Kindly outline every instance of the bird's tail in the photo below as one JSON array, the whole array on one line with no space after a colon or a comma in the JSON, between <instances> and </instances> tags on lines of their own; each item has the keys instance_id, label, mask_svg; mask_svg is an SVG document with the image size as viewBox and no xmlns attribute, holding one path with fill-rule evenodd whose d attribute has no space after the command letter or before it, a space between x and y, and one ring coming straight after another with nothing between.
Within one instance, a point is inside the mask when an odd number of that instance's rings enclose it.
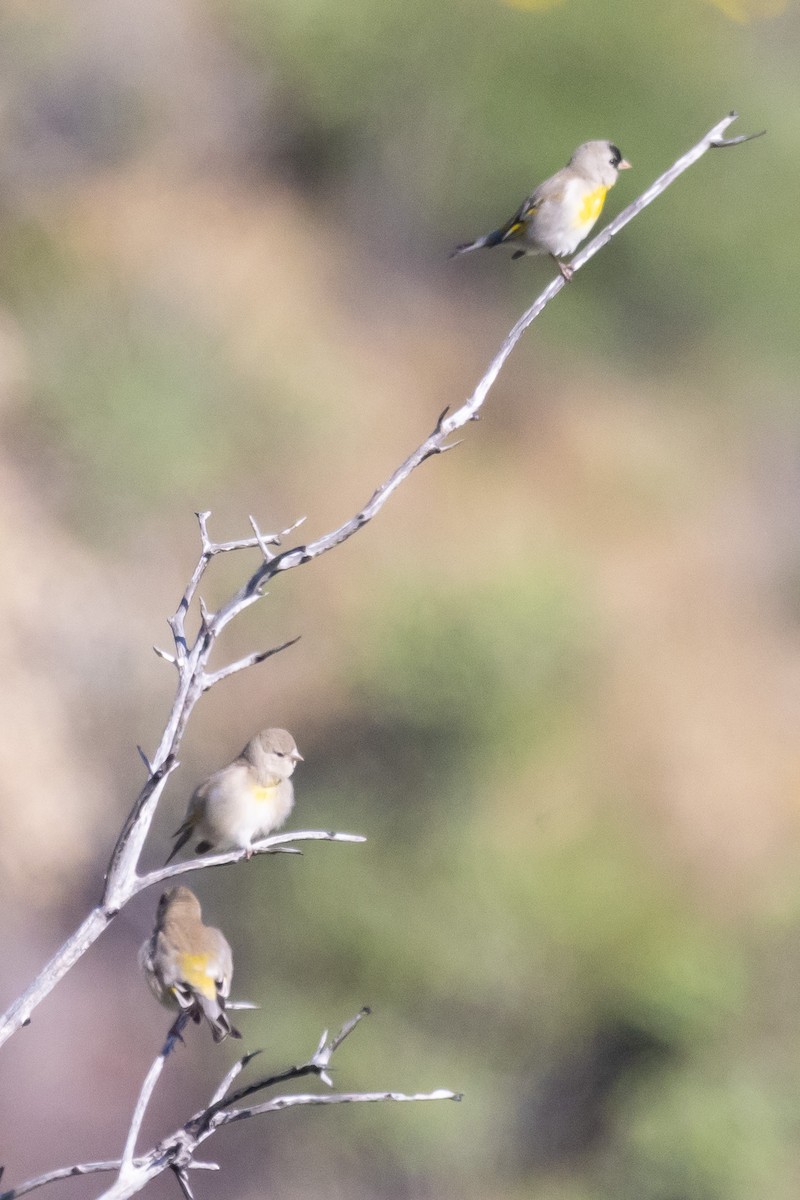
<instances>
[{"instance_id":1,"label":"bird's tail","mask_svg":"<svg viewBox=\"0 0 800 1200\"><path fill-rule=\"evenodd\" d=\"M192 835L193 825L186 821L175 834L176 840L165 862L166 866L178 852L189 840Z\"/></svg>"},{"instance_id":2,"label":"bird's tail","mask_svg":"<svg viewBox=\"0 0 800 1200\"><path fill-rule=\"evenodd\" d=\"M218 996L210 999L198 994L197 999L205 1017L211 1029L212 1035L215 1043L221 1042L228 1036L238 1039L243 1035L230 1023L222 1001Z\"/></svg>"},{"instance_id":3,"label":"bird's tail","mask_svg":"<svg viewBox=\"0 0 800 1200\"><path fill-rule=\"evenodd\" d=\"M472 242L458 245L449 255L451 258L480 248L496 246L504 240L504 231L501 229L497 229Z\"/></svg>"}]
</instances>

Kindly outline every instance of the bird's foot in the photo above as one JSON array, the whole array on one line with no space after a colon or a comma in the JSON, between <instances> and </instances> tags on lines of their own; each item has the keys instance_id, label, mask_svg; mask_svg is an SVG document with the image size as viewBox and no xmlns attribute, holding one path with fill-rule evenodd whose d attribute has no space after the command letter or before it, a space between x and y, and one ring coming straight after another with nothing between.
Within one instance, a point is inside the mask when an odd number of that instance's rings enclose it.
<instances>
[{"instance_id":1,"label":"bird's foot","mask_svg":"<svg viewBox=\"0 0 800 1200\"><path fill-rule=\"evenodd\" d=\"M574 268L562 262L556 258L555 261L560 273L566 282L570 282L572 280L574 273Z\"/></svg>"}]
</instances>

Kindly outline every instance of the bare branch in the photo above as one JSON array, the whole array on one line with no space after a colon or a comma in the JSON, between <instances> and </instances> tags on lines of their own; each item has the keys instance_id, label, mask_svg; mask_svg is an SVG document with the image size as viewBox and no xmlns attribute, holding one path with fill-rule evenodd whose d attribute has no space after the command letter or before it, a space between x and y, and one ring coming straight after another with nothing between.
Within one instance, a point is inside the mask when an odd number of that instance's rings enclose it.
<instances>
[{"instance_id":1,"label":"bare branch","mask_svg":"<svg viewBox=\"0 0 800 1200\"><path fill-rule=\"evenodd\" d=\"M235 1079L248 1064L256 1057L262 1053L262 1050L256 1050L244 1056L236 1062L220 1083L212 1096L210 1103L211 1108L222 1099ZM233 1007L229 1002L225 1007L230 1008Z\"/></svg>"},{"instance_id":2,"label":"bare branch","mask_svg":"<svg viewBox=\"0 0 800 1200\"><path fill-rule=\"evenodd\" d=\"M268 539L262 535L255 519L251 514L248 519L254 533L257 542L262 552L265 562L270 563L274 557L268 546ZM280 544L280 538L274 538L271 544Z\"/></svg>"},{"instance_id":3,"label":"bare branch","mask_svg":"<svg viewBox=\"0 0 800 1200\"><path fill-rule=\"evenodd\" d=\"M17 1187L4 1192L0 1194L0 1200L13 1200L50 1183L64 1179L93 1173L118 1171L121 1164L119 1160L108 1160L88 1163L52 1170L25 1182Z\"/></svg>"},{"instance_id":4,"label":"bare branch","mask_svg":"<svg viewBox=\"0 0 800 1200\"><path fill-rule=\"evenodd\" d=\"M135 872L168 772L174 767L180 742L194 706L211 684L259 660L252 655L213 674L206 669L217 638L229 622L263 597L266 584L281 572L306 564L347 540L377 516L392 494L424 462L451 447L450 435L476 418L510 353L532 321L566 284L559 274L515 324L469 398L455 410L444 409L432 432L372 495L363 508L344 524L311 542L272 555L265 547L279 544L297 525L281 532L225 543L214 543L208 535L209 512L197 512L202 552L169 624L174 638L178 685L158 750L153 758L151 775L133 808L111 857L103 900L55 956L21 998L0 1019L0 1045L28 1020L31 1012L102 931L123 904L146 885L185 871L237 860L241 854L194 861L140 879ZM570 264L576 272L624 227L709 149L733 146L759 135L724 138L725 131L737 116L732 112L713 128L575 256ZM243 549L259 549L262 561L250 578L212 615L198 597L197 589L211 560L218 554ZM186 633L186 617L196 601L201 615L200 627L191 645ZM263 844L256 852L278 853L279 847ZM331 840L344 840L343 836L313 835Z\"/></svg>"},{"instance_id":5,"label":"bare branch","mask_svg":"<svg viewBox=\"0 0 800 1200\"><path fill-rule=\"evenodd\" d=\"M146 1110L154 1089L163 1069L164 1063L178 1041L182 1041L182 1032L190 1018L188 1011L184 1010L179 1013L168 1034L165 1044L149 1070L144 1082L137 1101L123 1152L120 1168L120 1175L124 1176L133 1170L133 1160L136 1142Z\"/></svg>"},{"instance_id":6,"label":"bare branch","mask_svg":"<svg viewBox=\"0 0 800 1200\"><path fill-rule=\"evenodd\" d=\"M279 645L264 651L253 653L215 672L203 675L203 690L207 691L217 683L234 674L251 666L256 665L300 642L301 634Z\"/></svg>"},{"instance_id":7,"label":"bare branch","mask_svg":"<svg viewBox=\"0 0 800 1200\"><path fill-rule=\"evenodd\" d=\"M741 135L731 138L725 138L719 137L712 142L712 148L724 148L740 144L747 141L754 140L766 134L767 130L762 130L754 134ZM738 114L731 112L730 116L732 120L737 119Z\"/></svg>"},{"instance_id":8,"label":"bare branch","mask_svg":"<svg viewBox=\"0 0 800 1200\"><path fill-rule=\"evenodd\" d=\"M298 841L316 841L358 843L363 843L367 840L364 836L355 834L321 831L299 831L273 835L254 843L247 849L240 849L174 863L137 878L132 895L175 876L202 869L235 863L260 854L270 854L291 852L291 847L286 844Z\"/></svg>"},{"instance_id":9,"label":"bare branch","mask_svg":"<svg viewBox=\"0 0 800 1200\"><path fill-rule=\"evenodd\" d=\"M46 1173L0 1195L0 1200L12 1200L53 1181L97 1171L118 1171L116 1182L102 1195L101 1200L125 1200L141 1191L150 1180L167 1170L175 1172L186 1195L191 1195L185 1173L191 1169L218 1170L218 1164L198 1161L193 1157L196 1149L220 1128L237 1121L298 1106L336 1103L413 1102L461 1099L461 1095L445 1089L425 1093L407 1094L390 1091L363 1093L304 1094L279 1096L260 1104L243 1108L235 1107L242 1099L286 1081L310 1075L323 1076L332 1055L369 1010L363 1009L329 1042L326 1032L309 1061L266 1077L225 1096L228 1085L258 1053L245 1055L226 1075L216 1090L209 1106L196 1114L149 1151L134 1158L132 1148L139 1130L143 1113L169 1050L167 1044L149 1071L138 1100L126 1142L126 1151L121 1160L83 1164Z\"/></svg>"},{"instance_id":10,"label":"bare branch","mask_svg":"<svg viewBox=\"0 0 800 1200\"><path fill-rule=\"evenodd\" d=\"M326 1030L309 1060L258 1080L226 1096L230 1083L261 1051L244 1055L227 1073L215 1091L210 1104L147 1152L134 1158L133 1149L145 1109L174 1040L168 1040L149 1072L139 1095L122 1160L84 1164L49 1172L0 1195L0 1200L12 1200L50 1182L95 1171L118 1171L117 1180L102 1196L100 1200L124 1200L140 1191L151 1179L169 1169L175 1172L186 1195L190 1194L185 1174L188 1169L218 1170L218 1164L198 1161L193 1157L197 1148L220 1128L237 1121L298 1106L336 1103L407 1102L462 1099L460 1094L442 1088L429 1093L406 1094L397 1092L348 1093L284 1095L254 1106L236 1107L243 1099L287 1081L312 1075L322 1078L333 1054L370 1010L364 1007L329 1041Z\"/></svg>"},{"instance_id":11,"label":"bare branch","mask_svg":"<svg viewBox=\"0 0 800 1200\"><path fill-rule=\"evenodd\" d=\"M294 1094L277 1098L246 1109L219 1113L218 1125L229 1124L242 1119L304 1105L328 1105L346 1103L403 1102L417 1102L446 1100L461 1101L464 1095L444 1089L438 1089L432 1092L408 1094L393 1092L313 1094Z\"/></svg>"}]
</instances>

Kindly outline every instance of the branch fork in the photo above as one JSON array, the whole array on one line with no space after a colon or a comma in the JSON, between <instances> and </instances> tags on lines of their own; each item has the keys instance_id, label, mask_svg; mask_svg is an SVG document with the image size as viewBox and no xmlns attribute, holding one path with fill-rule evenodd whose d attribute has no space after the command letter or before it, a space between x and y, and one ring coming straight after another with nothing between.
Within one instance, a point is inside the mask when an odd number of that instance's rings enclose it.
<instances>
[{"instance_id":1,"label":"branch fork","mask_svg":"<svg viewBox=\"0 0 800 1200\"><path fill-rule=\"evenodd\" d=\"M263 597L267 583L281 572L305 565L344 542L375 518L393 494L425 460L455 447L449 440L456 431L479 419L480 411L507 358L525 330L566 284L560 275L551 282L514 325L472 393L457 409L442 411L431 434L403 461L353 518L313 541L281 551L282 541L295 530L304 518L279 534L263 534L251 515L252 537L228 542L214 542L208 532L210 512L196 513L202 551L174 614L168 620L174 643L173 653L154 647L156 655L176 668L178 679L176 693L159 746L152 760L140 749L147 772L146 781L124 825L110 859L103 897L22 995L0 1019L0 1045L30 1021L31 1013L89 948L124 904L140 891L181 873L240 860L245 850L171 865L143 876L136 873L141 853L166 781L178 764L177 752L194 705L213 685L292 646L297 637L266 651L250 654L213 672L207 666L219 634L237 616ZM243 1099L282 1080L315 1074L330 1088L329 1064L332 1054L367 1011L363 1010L329 1043L325 1034L308 1062L228 1095L229 1086L254 1055L245 1056L226 1076L208 1107L146 1154L135 1157L134 1148L143 1115L166 1058L167 1043L143 1084L121 1160L87 1163L49 1173L0 1195L0 1200L11 1200L59 1178L104 1171L117 1171L117 1181L105 1194L104 1200L125 1200L163 1170L173 1169L187 1200L191 1200L187 1173L189 1169L217 1169L215 1164L195 1161L195 1148L223 1124L297 1105L387 1101L459 1100L459 1094L443 1090L413 1096L394 1092L281 1096L251 1107L234 1107ZM570 265L576 273L638 214L711 148L728 148L762 135L723 136L737 116L732 112L710 130L575 256ZM262 561L240 588L212 614L197 591L208 566L218 554L258 549ZM256 853L300 852L286 843L304 840L363 841L358 835L309 831L266 838L251 849ZM200 614L199 629L190 645L185 622L195 602Z\"/></svg>"}]
</instances>

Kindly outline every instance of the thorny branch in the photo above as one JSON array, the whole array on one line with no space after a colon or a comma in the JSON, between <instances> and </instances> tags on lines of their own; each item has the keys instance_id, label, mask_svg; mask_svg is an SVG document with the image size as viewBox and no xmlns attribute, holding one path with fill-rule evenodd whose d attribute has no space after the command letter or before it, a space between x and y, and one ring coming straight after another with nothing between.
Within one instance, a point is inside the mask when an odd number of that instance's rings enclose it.
<instances>
[{"instance_id":1,"label":"thorny branch","mask_svg":"<svg viewBox=\"0 0 800 1200\"><path fill-rule=\"evenodd\" d=\"M218 1170L217 1163L197 1162L193 1156L199 1146L225 1125L267 1113L304 1105L385 1102L415 1102L439 1100L460 1100L462 1095L443 1089L428 1093L406 1094L398 1092L306 1094L281 1095L256 1105L240 1107L241 1101L255 1094L291 1080L313 1075L332 1088L328 1073L331 1057L370 1009L364 1008L349 1021L335 1037L329 1039L327 1029L323 1034L314 1053L306 1062L262 1078L231 1093L229 1089L234 1080L259 1052L250 1053L239 1059L216 1088L209 1104L146 1153L135 1156L135 1144L146 1109L166 1059L180 1035L180 1030L174 1027L148 1074L137 1101L122 1159L82 1164L45 1173L1 1194L0 1200L14 1200L48 1183L68 1177L96 1172L117 1172L117 1179L99 1200L124 1200L140 1191L153 1178L169 1169L175 1172L185 1196L191 1197L187 1174L191 1169Z\"/></svg>"},{"instance_id":2,"label":"thorny branch","mask_svg":"<svg viewBox=\"0 0 800 1200\"><path fill-rule=\"evenodd\" d=\"M378 514L392 494L427 459L453 448L452 434L476 418L510 353L533 320L566 284L559 274L515 324L470 397L452 412L445 408L431 433L374 493L358 513L336 529L311 542L280 551L282 542L301 522L278 534L263 534L251 516L254 537L223 543L213 543L208 533L209 512L197 513L201 542L201 554L176 611L169 621L174 643L174 654L156 649L158 655L174 665L179 676L176 694L161 742L151 763L149 776L113 850L101 904L92 911L26 991L0 1020L0 1045L29 1020L32 1011L95 940L126 901L143 887L167 877L158 871L142 879L135 871L166 779L177 764L175 758L186 724L197 701L214 683L285 648L288 643L211 672L206 668L220 632L233 620L263 596L266 585L281 572L304 565L350 538ZM760 134L728 138L723 135L738 115L732 112L722 119L574 257L570 264L577 272L627 224L710 149L735 146ZM261 552L262 562L239 590L215 612L210 612L197 591L209 564L218 554L253 549ZM186 619L196 599L200 617L194 639L186 632ZM172 873L218 864L220 856L179 866Z\"/></svg>"}]
</instances>

